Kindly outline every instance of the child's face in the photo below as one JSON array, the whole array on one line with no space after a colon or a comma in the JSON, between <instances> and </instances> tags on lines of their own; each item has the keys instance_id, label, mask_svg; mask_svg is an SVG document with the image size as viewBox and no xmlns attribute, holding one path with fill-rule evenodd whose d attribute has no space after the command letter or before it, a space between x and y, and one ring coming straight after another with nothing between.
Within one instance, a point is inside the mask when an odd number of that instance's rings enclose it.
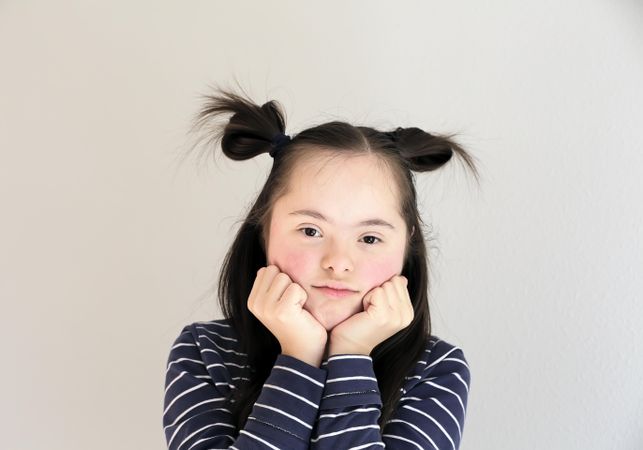
<instances>
[{"instance_id":1,"label":"child's face","mask_svg":"<svg viewBox=\"0 0 643 450\"><path fill-rule=\"evenodd\" d=\"M407 232L405 223L399 212L398 190L388 168L378 163L373 156L364 155L350 158L340 157L332 159L316 156L309 159L300 159L290 177L288 193L277 200L272 212L267 245L267 264L275 264L307 292L308 298L304 306L328 331L354 314L363 311L362 300L366 293L402 271ZM334 296L317 287L330 283L340 283L355 292L343 297ZM363 220L380 219L393 227L376 224L359 225ZM315 217L318 212L325 218Z\"/></svg>"}]
</instances>

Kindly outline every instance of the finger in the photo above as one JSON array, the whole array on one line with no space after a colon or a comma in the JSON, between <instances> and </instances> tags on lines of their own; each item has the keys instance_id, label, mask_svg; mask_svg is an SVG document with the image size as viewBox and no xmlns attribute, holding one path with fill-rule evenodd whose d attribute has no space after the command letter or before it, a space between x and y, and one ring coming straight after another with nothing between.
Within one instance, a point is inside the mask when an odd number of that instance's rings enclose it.
<instances>
[{"instance_id":1,"label":"finger","mask_svg":"<svg viewBox=\"0 0 643 450\"><path fill-rule=\"evenodd\" d=\"M392 315L400 324L404 324L407 322L408 312L408 304L407 295L405 294L404 281L403 277L396 276L390 282L386 283L387 287L388 300Z\"/></svg>"},{"instance_id":2,"label":"finger","mask_svg":"<svg viewBox=\"0 0 643 450\"><path fill-rule=\"evenodd\" d=\"M384 310L386 306L386 294L384 289L382 286L378 286L371 291L368 301L368 305L365 309L365 311L368 310L368 312L372 314L378 311Z\"/></svg>"},{"instance_id":3,"label":"finger","mask_svg":"<svg viewBox=\"0 0 643 450\"><path fill-rule=\"evenodd\" d=\"M265 286L264 292L268 291L275 277L281 272L279 268L276 265L272 264L267 266L266 265L264 276L263 278L264 282L264 288Z\"/></svg>"},{"instance_id":4,"label":"finger","mask_svg":"<svg viewBox=\"0 0 643 450\"><path fill-rule=\"evenodd\" d=\"M363 303L364 310L366 310L372 302L373 297L375 293L377 290L381 290L381 286L377 286L368 291L366 295L364 296L362 301Z\"/></svg>"},{"instance_id":5,"label":"finger","mask_svg":"<svg viewBox=\"0 0 643 450\"><path fill-rule=\"evenodd\" d=\"M413 305L410 296L408 289L408 279L402 275L398 280L397 286L399 286L401 307L403 314L402 318L403 322L407 325L411 323L415 314Z\"/></svg>"},{"instance_id":6,"label":"finger","mask_svg":"<svg viewBox=\"0 0 643 450\"><path fill-rule=\"evenodd\" d=\"M399 303L398 296L399 298L399 293L398 289L396 285L396 280L390 281L383 284L382 286L385 292L386 304L390 309L395 311L399 309Z\"/></svg>"},{"instance_id":7,"label":"finger","mask_svg":"<svg viewBox=\"0 0 643 450\"><path fill-rule=\"evenodd\" d=\"M403 302L408 298L408 281L405 276L400 276L395 279L394 284L399 300Z\"/></svg>"},{"instance_id":8,"label":"finger","mask_svg":"<svg viewBox=\"0 0 643 450\"><path fill-rule=\"evenodd\" d=\"M274 277L271 282L270 286L266 293L266 300L272 303L278 302L281 298L284 292L289 286L292 282L291 278L287 274L283 272L278 272Z\"/></svg>"},{"instance_id":9,"label":"finger","mask_svg":"<svg viewBox=\"0 0 643 450\"><path fill-rule=\"evenodd\" d=\"M302 307L307 299L307 295L305 291L299 284L295 283L290 283L290 285L286 288L281 297L279 303L286 307L293 306L297 306Z\"/></svg>"},{"instance_id":10,"label":"finger","mask_svg":"<svg viewBox=\"0 0 643 450\"><path fill-rule=\"evenodd\" d=\"M263 279L265 276L266 271L266 267L260 267L257 272L251 291L248 297L248 301L247 303L248 309L252 310L254 304L258 294L262 289Z\"/></svg>"},{"instance_id":11,"label":"finger","mask_svg":"<svg viewBox=\"0 0 643 450\"><path fill-rule=\"evenodd\" d=\"M257 294L265 294L268 290L270 286L272 281L278 272L275 265L267 265L269 266L262 267L258 270L257 274L253 288Z\"/></svg>"}]
</instances>

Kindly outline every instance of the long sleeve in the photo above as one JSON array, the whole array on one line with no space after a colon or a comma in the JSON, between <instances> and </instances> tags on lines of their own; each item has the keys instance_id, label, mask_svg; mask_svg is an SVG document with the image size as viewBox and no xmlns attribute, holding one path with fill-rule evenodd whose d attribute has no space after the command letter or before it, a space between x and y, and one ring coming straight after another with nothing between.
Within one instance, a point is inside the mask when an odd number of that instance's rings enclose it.
<instances>
[{"instance_id":1,"label":"long sleeve","mask_svg":"<svg viewBox=\"0 0 643 450\"><path fill-rule=\"evenodd\" d=\"M470 371L462 350L434 337L425 351L425 359L417 362L417 367L407 379L406 385L393 416L385 425L382 434L377 421L381 414L382 403L373 368L371 357L360 355L336 355L328 359L326 388L323 393L318 422L311 440L311 449L351 448L360 449L379 449L383 448L401 450L412 449L457 450L461 441L470 384Z\"/></svg>"},{"instance_id":2,"label":"long sleeve","mask_svg":"<svg viewBox=\"0 0 643 450\"><path fill-rule=\"evenodd\" d=\"M163 422L167 445L170 450L190 450L235 448L239 450L254 449L308 449L310 437L317 415L327 371L286 355L279 355L243 429L235 430L230 410L225 407L225 399L240 377L231 375L242 373L248 367L243 364L245 355L234 350L235 339L228 337L215 326L228 327L220 323L207 324L193 324L185 327L171 349L167 364L164 403Z\"/></svg>"}]
</instances>

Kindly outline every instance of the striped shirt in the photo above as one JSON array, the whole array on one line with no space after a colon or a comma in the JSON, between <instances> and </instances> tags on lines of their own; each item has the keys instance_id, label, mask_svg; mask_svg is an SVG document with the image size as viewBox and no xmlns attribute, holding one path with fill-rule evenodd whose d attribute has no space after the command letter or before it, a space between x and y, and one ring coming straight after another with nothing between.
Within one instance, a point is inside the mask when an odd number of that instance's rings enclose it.
<instances>
[{"instance_id":1,"label":"striped shirt","mask_svg":"<svg viewBox=\"0 0 643 450\"><path fill-rule=\"evenodd\" d=\"M248 377L247 355L240 352L234 330L226 319L219 319L185 326L170 350L166 372L163 423L168 448L172 450L245 449L334 449L458 449L462 438L470 381L469 368L462 350L432 335L428 338L424 355L409 372L396 410L381 432L377 421L381 413L382 403L371 356L346 354L329 356L318 368L288 355L279 354L242 430L237 430L233 424L230 411L225 404L226 397Z\"/></svg>"}]
</instances>

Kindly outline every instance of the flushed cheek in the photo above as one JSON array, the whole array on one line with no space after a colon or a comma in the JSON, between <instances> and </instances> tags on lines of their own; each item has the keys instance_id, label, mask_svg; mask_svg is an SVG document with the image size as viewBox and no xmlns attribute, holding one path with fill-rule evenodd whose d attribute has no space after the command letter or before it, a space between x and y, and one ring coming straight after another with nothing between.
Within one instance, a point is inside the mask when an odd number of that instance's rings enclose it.
<instances>
[{"instance_id":1,"label":"flushed cheek","mask_svg":"<svg viewBox=\"0 0 643 450\"><path fill-rule=\"evenodd\" d=\"M402 268L402 264L398 258L387 258L377 261L365 263L360 270L361 274L361 280L365 289L370 290L383 284L395 275L399 274Z\"/></svg>"},{"instance_id":2,"label":"flushed cheek","mask_svg":"<svg viewBox=\"0 0 643 450\"><path fill-rule=\"evenodd\" d=\"M301 284L302 280L305 280L307 273L314 262L314 258L310 253L298 251L282 251L275 255L271 255L271 259L270 264L275 264L279 267L281 271L289 275L294 282Z\"/></svg>"}]
</instances>

